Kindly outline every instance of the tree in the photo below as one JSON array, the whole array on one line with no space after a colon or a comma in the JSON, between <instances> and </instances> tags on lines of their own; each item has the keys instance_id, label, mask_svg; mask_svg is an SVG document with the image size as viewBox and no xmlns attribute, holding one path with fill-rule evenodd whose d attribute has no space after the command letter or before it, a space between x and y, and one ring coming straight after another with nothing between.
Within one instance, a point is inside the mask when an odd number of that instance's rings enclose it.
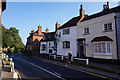
<instances>
[{"instance_id":1,"label":"tree","mask_svg":"<svg viewBox=\"0 0 120 80\"><path fill-rule=\"evenodd\" d=\"M12 53L22 53L20 52L24 51L25 47L19 35L19 30L18 30L14 27L10 27L10 29L6 29L3 25L2 27L2 47L4 48L5 47L9 47L9 50L8 51Z\"/></svg>"}]
</instances>

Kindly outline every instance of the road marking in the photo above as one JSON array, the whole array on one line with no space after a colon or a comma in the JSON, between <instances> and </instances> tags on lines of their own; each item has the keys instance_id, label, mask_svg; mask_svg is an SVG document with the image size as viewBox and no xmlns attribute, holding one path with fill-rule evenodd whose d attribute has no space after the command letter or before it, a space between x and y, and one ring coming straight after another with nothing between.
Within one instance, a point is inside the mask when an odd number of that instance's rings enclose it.
<instances>
[{"instance_id":1,"label":"road marking","mask_svg":"<svg viewBox=\"0 0 120 80\"><path fill-rule=\"evenodd\" d=\"M65 80L65 79L58 75L54 74L54 73L43 68L34 64L20 59L16 58L17 59L29 64L30 64L40 69L45 71L46 72L55 76L63 80Z\"/></svg>"},{"instance_id":2,"label":"road marking","mask_svg":"<svg viewBox=\"0 0 120 80\"><path fill-rule=\"evenodd\" d=\"M60 76L62 75L56 72L54 73Z\"/></svg>"},{"instance_id":3,"label":"road marking","mask_svg":"<svg viewBox=\"0 0 120 80\"><path fill-rule=\"evenodd\" d=\"M18 71L15 69L15 71L16 71L18 75L20 80L22 80L20 75Z\"/></svg>"},{"instance_id":4,"label":"road marking","mask_svg":"<svg viewBox=\"0 0 120 80\"><path fill-rule=\"evenodd\" d=\"M56 63L52 63L45 60L41 60L44 62L54 64L59 66L66 67L70 69L76 70L82 72L96 76L107 79L112 80L111 78L104 76L93 73L87 71L74 68L67 66L61 65Z\"/></svg>"}]
</instances>

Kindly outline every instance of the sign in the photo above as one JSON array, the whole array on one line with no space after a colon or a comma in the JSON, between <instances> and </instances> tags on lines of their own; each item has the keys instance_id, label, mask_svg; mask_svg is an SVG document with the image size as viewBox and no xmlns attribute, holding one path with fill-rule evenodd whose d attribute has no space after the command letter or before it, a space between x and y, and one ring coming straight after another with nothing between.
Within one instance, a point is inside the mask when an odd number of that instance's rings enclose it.
<instances>
[{"instance_id":1,"label":"sign","mask_svg":"<svg viewBox=\"0 0 120 80\"><path fill-rule=\"evenodd\" d=\"M88 47L88 43L83 44L86 46L84 47Z\"/></svg>"}]
</instances>

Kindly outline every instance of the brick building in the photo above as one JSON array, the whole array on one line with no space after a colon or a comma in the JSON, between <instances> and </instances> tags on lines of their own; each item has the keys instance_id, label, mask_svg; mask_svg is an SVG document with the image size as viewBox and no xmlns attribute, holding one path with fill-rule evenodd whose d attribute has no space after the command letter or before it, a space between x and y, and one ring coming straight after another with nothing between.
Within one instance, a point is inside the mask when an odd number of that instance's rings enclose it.
<instances>
[{"instance_id":1,"label":"brick building","mask_svg":"<svg viewBox=\"0 0 120 80\"><path fill-rule=\"evenodd\" d=\"M40 41L43 37L42 36L43 32L41 32L41 28L42 28L39 24L38 29L35 33L33 29L30 34L30 35L27 39L26 49L31 51L32 53L32 55L38 55L40 52L40 44L39 46Z\"/></svg>"}]
</instances>

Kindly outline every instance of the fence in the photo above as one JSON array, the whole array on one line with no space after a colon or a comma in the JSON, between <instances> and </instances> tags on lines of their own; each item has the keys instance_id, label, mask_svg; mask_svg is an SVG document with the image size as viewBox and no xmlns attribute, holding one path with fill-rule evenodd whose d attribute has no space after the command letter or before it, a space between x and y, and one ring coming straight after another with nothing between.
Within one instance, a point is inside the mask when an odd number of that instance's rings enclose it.
<instances>
[{"instance_id":1,"label":"fence","mask_svg":"<svg viewBox=\"0 0 120 80\"><path fill-rule=\"evenodd\" d=\"M2 58L5 58L5 60L9 61L11 66L11 70L10 70L13 74L13 78L15 78L17 80L18 76L16 71L15 70L14 65L13 58L9 58L8 55L4 54L1 54Z\"/></svg>"},{"instance_id":2,"label":"fence","mask_svg":"<svg viewBox=\"0 0 120 80\"><path fill-rule=\"evenodd\" d=\"M72 57L71 56L71 61L77 60L84 61L85 61L86 65L89 65L89 59L76 58ZM58 56L61 60L65 60L63 59L68 58L62 55L49 55L49 57L53 57L55 60Z\"/></svg>"}]
</instances>

